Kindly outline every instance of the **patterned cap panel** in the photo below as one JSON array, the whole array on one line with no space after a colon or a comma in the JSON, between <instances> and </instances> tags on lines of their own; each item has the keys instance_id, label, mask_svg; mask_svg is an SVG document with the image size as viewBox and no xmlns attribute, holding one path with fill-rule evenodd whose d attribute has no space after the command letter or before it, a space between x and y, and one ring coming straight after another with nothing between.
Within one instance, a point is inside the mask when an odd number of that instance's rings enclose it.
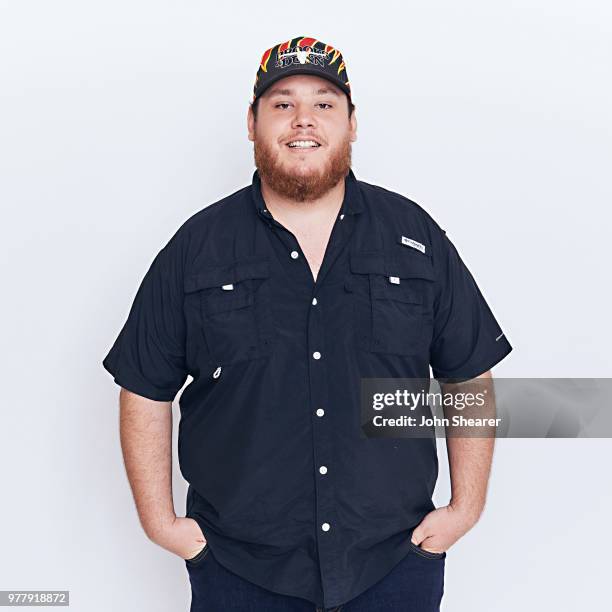
<instances>
[{"instance_id":1,"label":"patterned cap panel","mask_svg":"<svg viewBox=\"0 0 612 612\"><path fill-rule=\"evenodd\" d=\"M252 102L264 92L270 85L284 77L295 74L311 74L319 76L328 80L340 87L351 100L351 91L345 64L341 52L332 46L311 37L299 36L278 44L265 51L262 56L255 80Z\"/></svg>"}]
</instances>

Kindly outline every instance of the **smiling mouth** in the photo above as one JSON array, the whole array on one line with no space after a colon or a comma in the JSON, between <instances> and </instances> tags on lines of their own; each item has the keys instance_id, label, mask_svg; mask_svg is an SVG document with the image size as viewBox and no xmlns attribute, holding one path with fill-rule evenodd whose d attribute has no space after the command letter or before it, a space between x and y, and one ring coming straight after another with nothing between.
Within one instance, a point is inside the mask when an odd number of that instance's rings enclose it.
<instances>
[{"instance_id":1,"label":"smiling mouth","mask_svg":"<svg viewBox=\"0 0 612 612\"><path fill-rule=\"evenodd\" d=\"M304 148L298 147L288 147L292 152L296 152L305 153L313 152L317 150L322 147L302 147Z\"/></svg>"},{"instance_id":2,"label":"smiling mouth","mask_svg":"<svg viewBox=\"0 0 612 612\"><path fill-rule=\"evenodd\" d=\"M290 142L285 145L292 150L298 150L302 151L315 149L320 148L321 144L316 141L309 139L305 139L301 140L295 140Z\"/></svg>"}]
</instances>

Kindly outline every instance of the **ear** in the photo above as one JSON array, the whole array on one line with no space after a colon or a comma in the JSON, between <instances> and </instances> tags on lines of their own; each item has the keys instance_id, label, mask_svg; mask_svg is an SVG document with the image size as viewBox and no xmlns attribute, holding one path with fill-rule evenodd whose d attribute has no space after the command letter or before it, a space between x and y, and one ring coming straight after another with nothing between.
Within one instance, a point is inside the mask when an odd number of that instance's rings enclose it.
<instances>
[{"instance_id":1,"label":"ear","mask_svg":"<svg viewBox=\"0 0 612 612\"><path fill-rule=\"evenodd\" d=\"M354 108L349 121L350 123L350 141L354 143L357 139L357 127L356 108Z\"/></svg>"},{"instance_id":2,"label":"ear","mask_svg":"<svg viewBox=\"0 0 612 612\"><path fill-rule=\"evenodd\" d=\"M250 103L247 113L247 122L248 138L251 142L255 140L255 121L254 114L251 107Z\"/></svg>"}]
</instances>

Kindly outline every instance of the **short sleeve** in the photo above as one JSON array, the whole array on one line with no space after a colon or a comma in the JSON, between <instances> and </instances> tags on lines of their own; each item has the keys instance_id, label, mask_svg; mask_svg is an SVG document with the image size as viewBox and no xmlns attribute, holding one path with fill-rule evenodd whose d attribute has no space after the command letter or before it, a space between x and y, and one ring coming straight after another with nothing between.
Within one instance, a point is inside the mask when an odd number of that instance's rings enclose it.
<instances>
[{"instance_id":1,"label":"short sleeve","mask_svg":"<svg viewBox=\"0 0 612 612\"><path fill-rule=\"evenodd\" d=\"M440 234L435 246L435 265L438 286L434 306L434 332L430 352L430 362L434 378L469 380L476 377L490 369L511 352L512 347L485 300L472 275L462 260L457 250L444 231L439 229Z\"/></svg>"},{"instance_id":2,"label":"short sleeve","mask_svg":"<svg viewBox=\"0 0 612 612\"><path fill-rule=\"evenodd\" d=\"M179 243L176 234L155 257L144 277L136 294L127 318L112 347L102 362L105 369L113 376L116 383L126 389L149 399L160 401L172 401L187 379L185 360L185 327L183 305L182 260Z\"/></svg>"}]
</instances>

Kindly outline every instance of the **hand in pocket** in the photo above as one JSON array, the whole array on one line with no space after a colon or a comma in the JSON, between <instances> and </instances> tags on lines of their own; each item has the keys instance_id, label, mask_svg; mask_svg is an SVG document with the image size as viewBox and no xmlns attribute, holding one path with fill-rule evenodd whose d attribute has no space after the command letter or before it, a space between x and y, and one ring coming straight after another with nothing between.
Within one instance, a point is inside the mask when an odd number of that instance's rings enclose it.
<instances>
[{"instance_id":1,"label":"hand in pocket","mask_svg":"<svg viewBox=\"0 0 612 612\"><path fill-rule=\"evenodd\" d=\"M176 517L172 523L164 529L160 536L155 538L156 543L168 550L180 556L183 560L190 559L194 557L203 550L207 543L206 539L199 525L194 519L187 517Z\"/></svg>"},{"instance_id":2,"label":"hand in pocket","mask_svg":"<svg viewBox=\"0 0 612 612\"><path fill-rule=\"evenodd\" d=\"M207 545L207 541L199 525L196 520L185 516L183 520L187 522L189 527L188 531L189 543L190 544L189 553L185 556L181 555L185 559L191 559L197 556Z\"/></svg>"}]
</instances>

